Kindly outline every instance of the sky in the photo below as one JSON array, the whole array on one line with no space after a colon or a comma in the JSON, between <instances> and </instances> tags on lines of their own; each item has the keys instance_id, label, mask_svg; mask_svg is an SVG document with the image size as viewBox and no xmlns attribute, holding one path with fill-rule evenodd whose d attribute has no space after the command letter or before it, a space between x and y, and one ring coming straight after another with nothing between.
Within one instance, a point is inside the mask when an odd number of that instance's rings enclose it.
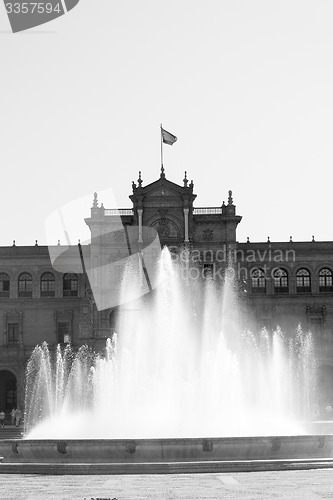
<instances>
[{"instance_id":1,"label":"sky","mask_svg":"<svg viewBox=\"0 0 333 500\"><path fill-rule=\"evenodd\" d=\"M333 91L333 3L329 0L151 0L81 0L73 10L56 20L25 32L12 34L4 7L0 6L0 79L1 222L0 245L24 245L45 244L64 238L56 224L47 242L45 227L51 213L86 196L87 204L77 222L84 232L83 217L89 217L93 191L113 192L113 197L100 199L106 208L130 208L131 181L137 179L139 169L145 185L157 179L160 173L160 124L179 138L175 145L163 147L166 178L182 185L185 169L197 195L195 207L220 206L231 188L238 215L244 216L236 234L239 241L267 241L288 241L291 235L294 241L332 240Z\"/></svg>"}]
</instances>

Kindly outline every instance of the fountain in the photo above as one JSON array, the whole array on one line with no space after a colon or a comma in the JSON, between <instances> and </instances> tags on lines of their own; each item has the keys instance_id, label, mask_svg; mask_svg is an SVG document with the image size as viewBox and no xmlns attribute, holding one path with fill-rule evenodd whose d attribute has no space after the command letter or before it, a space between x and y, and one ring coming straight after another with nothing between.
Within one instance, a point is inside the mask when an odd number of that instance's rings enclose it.
<instances>
[{"instance_id":1,"label":"fountain","mask_svg":"<svg viewBox=\"0 0 333 500\"><path fill-rule=\"evenodd\" d=\"M278 460L331 457L333 436L308 436L303 422L310 418L315 396L315 368L311 335L299 328L292 338L284 335L280 329L270 334L264 329L256 334L246 329L246 320L240 312L234 282L227 272L223 286L219 287L211 280L190 280L187 265L174 259L165 247L159 261L157 273L158 286L151 296L133 300L142 286L140 273L129 267L125 269L122 287L122 304L118 324L118 332L106 341L105 353L96 354L83 345L75 354L69 346L51 353L46 344L36 347L27 366L25 413L25 439L8 452L8 460L13 462L20 456L23 462L43 460L70 463L83 462L149 464L196 462L219 463L226 461Z\"/></svg>"}]
</instances>

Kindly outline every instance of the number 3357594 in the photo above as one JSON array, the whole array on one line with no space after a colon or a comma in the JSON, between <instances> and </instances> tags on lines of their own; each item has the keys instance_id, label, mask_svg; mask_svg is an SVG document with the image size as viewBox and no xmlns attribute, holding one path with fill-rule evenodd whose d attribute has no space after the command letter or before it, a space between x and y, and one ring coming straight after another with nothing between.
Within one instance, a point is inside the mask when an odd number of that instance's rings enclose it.
<instances>
[{"instance_id":1,"label":"number 3357594","mask_svg":"<svg viewBox=\"0 0 333 500\"><path fill-rule=\"evenodd\" d=\"M37 13L41 14L45 13L49 14L55 12L59 14L62 13L62 9L60 3L53 5L51 3L37 2L39 3L31 2L16 3L5 3L6 9L8 14L20 14Z\"/></svg>"}]
</instances>

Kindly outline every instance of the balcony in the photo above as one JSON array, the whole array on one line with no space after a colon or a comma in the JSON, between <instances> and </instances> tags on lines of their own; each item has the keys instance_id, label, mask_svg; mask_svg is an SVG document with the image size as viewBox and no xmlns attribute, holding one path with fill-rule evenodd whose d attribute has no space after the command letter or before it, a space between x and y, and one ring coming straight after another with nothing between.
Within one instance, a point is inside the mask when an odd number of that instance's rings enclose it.
<instances>
[{"instance_id":1,"label":"balcony","mask_svg":"<svg viewBox=\"0 0 333 500\"><path fill-rule=\"evenodd\" d=\"M297 286L296 289L296 293L311 293L311 286Z\"/></svg>"},{"instance_id":2,"label":"balcony","mask_svg":"<svg viewBox=\"0 0 333 500\"><path fill-rule=\"evenodd\" d=\"M254 294L265 294L267 293L266 286L252 286L251 291Z\"/></svg>"},{"instance_id":3,"label":"balcony","mask_svg":"<svg viewBox=\"0 0 333 500\"><path fill-rule=\"evenodd\" d=\"M32 297L32 290L19 290L18 293L18 297L20 298L24 297L22 298Z\"/></svg>"},{"instance_id":4,"label":"balcony","mask_svg":"<svg viewBox=\"0 0 333 500\"><path fill-rule=\"evenodd\" d=\"M289 287L287 286L275 286L274 289L274 293L277 294L289 294Z\"/></svg>"}]
</instances>

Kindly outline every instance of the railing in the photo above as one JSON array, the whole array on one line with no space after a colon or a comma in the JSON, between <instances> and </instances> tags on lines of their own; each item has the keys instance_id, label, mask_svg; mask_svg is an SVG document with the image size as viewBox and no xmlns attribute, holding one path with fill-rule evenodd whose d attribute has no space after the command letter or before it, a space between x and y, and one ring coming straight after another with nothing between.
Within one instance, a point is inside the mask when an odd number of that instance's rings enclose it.
<instances>
[{"instance_id":1,"label":"railing","mask_svg":"<svg viewBox=\"0 0 333 500\"><path fill-rule=\"evenodd\" d=\"M40 295L42 297L55 297L55 291L53 290L41 290Z\"/></svg>"},{"instance_id":2,"label":"railing","mask_svg":"<svg viewBox=\"0 0 333 500\"><path fill-rule=\"evenodd\" d=\"M32 297L32 290L19 290L18 293L18 297Z\"/></svg>"},{"instance_id":3,"label":"railing","mask_svg":"<svg viewBox=\"0 0 333 500\"><path fill-rule=\"evenodd\" d=\"M63 297L78 297L78 290L63 290Z\"/></svg>"},{"instance_id":4,"label":"railing","mask_svg":"<svg viewBox=\"0 0 333 500\"><path fill-rule=\"evenodd\" d=\"M203 208L203 207L201 208L194 208L193 211L193 215L205 215L222 214L222 207L207 207Z\"/></svg>"},{"instance_id":5,"label":"railing","mask_svg":"<svg viewBox=\"0 0 333 500\"><path fill-rule=\"evenodd\" d=\"M114 216L129 215L133 215L133 210L131 209L105 209L104 214L106 216Z\"/></svg>"},{"instance_id":6,"label":"railing","mask_svg":"<svg viewBox=\"0 0 333 500\"><path fill-rule=\"evenodd\" d=\"M207 215L222 214L222 207L201 207L197 208L193 208L193 214L196 215ZM133 210L131 209L105 209L104 211L104 215L107 216L116 216L129 215L133 215Z\"/></svg>"},{"instance_id":7,"label":"railing","mask_svg":"<svg viewBox=\"0 0 333 500\"><path fill-rule=\"evenodd\" d=\"M297 286L296 289L296 293L311 293L311 286Z\"/></svg>"}]
</instances>

